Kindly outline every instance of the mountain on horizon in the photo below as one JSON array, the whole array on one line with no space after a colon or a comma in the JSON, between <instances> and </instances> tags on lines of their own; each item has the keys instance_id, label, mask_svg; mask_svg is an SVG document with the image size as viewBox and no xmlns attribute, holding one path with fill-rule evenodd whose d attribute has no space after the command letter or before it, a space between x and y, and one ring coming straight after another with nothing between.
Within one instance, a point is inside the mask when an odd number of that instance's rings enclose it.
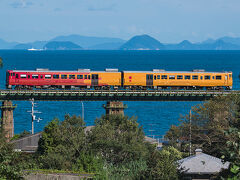
<instances>
[{"instance_id":1,"label":"mountain on horizon","mask_svg":"<svg viewBox=\"0 0 240 180\"><path fill-rule=\"evenodd\" d=\"M152 50L240 50L240 38L234 37L229 37L227 36L216 39L208 39L204 41L197 43L193 43L188 40L185 40L179 43L171 44L162 44L157 40L148 35L141 35L133 37L127 41L119 38L97 37L92 37L77 35L72 35L66 36L58 36L48 41L37 41L26 43L8 42L0 38L0 49L28 49L32 48L39 49L43 49L46 44L53 41L62 42L70 42L80 47L71 46L75 48L94 50Z\"/></svg>"},{"instance_id":2,"label":"mountain on horizon","mask_svg":"<svg viewBox=\"0 0 240 180\"><path fill-rule=\"evenodd\" d=\"M12 49L15 45L19 44L16 42L8 42L2 39L0 39L0 49Z\"/></svg>"},{"instance_id":3,"label":"mountain on horizon","mask_svg":"<svg viewBox=\"0 0 240 180\"><path fill-rule=\"evenodd\" d=\"M165 49L164 45L157 40L152 37L148 35L144 34L145 35L140 35L132 37L132 38L122 45L119 49L122 50L161 50Z\"/></svg>"},{"instance_id":4,"label":"mountain on horizon","mask_svg":"<svg viewBox=\"0 0 240 180\"><path fill-rule=\"evenodd\" d=\"M68 41L51 41L47 43L43 48L43 49L48 50L82 50L83 48L76 44L72 42Z\"/></svg>"},{"instance_id":5,"label":"mountain on horizon","mask_svg":"<svg viewBox=\"0 0 240 180\"><path fill-rule=\"evenodd\" d=\"M94 37L84 36L73 34L74 35L62 36L58 36L50 40L51 41L70 41L84 48L87 48L101 44L110 43L124 43L125 41L125 40L118 38L100 37Z\"/></svg>"}]
</instances>

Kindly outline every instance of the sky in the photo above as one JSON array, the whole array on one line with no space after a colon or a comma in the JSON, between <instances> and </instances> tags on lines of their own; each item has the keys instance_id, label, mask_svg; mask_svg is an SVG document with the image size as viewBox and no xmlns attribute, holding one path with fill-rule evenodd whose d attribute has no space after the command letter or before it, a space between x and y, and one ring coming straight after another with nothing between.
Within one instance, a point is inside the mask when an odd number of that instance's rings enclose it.
<instances>
[{"instance_id":1,"label":"sky","mask_svg":"<svg viewBox=\"0 0 240 180\"><path fill-rule=\"evenodd\" d=\"M136 35L147 34L155 38L164 43L176 43L186 39L195 42L203 41L209 38L216 39L223 36L240 37L240 0L0 0L0 38L7 41L28 42L38 40L48 40L60 35L64 35L77 34L87 36L110 37L118 37L126 40Z\"/></svg>"}]
</instances>

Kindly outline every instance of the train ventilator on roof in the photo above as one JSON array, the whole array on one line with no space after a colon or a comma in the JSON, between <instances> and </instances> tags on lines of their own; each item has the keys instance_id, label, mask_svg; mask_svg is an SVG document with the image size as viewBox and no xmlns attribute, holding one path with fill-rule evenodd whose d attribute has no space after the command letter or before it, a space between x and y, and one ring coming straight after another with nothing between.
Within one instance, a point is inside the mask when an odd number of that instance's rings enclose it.
<instances>
[{"instance_id":1,"label":"train ventilator on roof","mask_svg":"<svg viewBox=\"0 0 240 180\"><path fill-rule=\"evenodd\" d=\"M106 68L105 71L108 72L118 72L118 69L110 68Z\"/></svg>"}]
</instances>

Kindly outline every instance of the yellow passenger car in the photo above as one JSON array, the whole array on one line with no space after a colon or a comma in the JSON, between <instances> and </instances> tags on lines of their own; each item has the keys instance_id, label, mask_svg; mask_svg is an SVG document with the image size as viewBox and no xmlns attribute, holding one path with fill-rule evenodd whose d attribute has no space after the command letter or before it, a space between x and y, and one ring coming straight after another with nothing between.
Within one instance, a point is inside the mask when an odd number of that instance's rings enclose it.
<instances>
[{"instance_id":1,"label":"yellow passenger car","mask_svg":"<svg viewBox=\"0 0 240 180\"><path fill-rule=\"evenodd\" d=\"M166 88L170 87L178 89L204 89L202 88L211 89L232 89L232 72L205 72L204 70L182 71L177 72L173 71L157 70L151 71L123 71L124 83L124 87L129 88L142 88L140 87L148 88L146 87L153 88Z\"/></svg>"}]
</instances>

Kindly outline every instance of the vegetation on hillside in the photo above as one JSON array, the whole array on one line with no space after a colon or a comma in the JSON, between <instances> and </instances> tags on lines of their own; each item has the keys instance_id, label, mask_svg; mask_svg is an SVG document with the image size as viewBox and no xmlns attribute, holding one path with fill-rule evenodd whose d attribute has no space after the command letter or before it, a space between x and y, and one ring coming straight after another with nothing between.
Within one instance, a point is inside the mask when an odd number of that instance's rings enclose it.
<instances>
[{"instance_id":1,"label":"vegetation on hillside","mask_svg":"<svg viewBox=\"0 0 240 180\"><path fill-rule=\"evenodd\" d=\"M202 148L205 153L221 158L231 163L229 169L224 171L219 174L219 178L239 179L240 177L240 115L240 97L235 95L224 97L218 97L192 108L191 119L190 125L190 115L182 116L180 125L171 127L167 134L170 141L170 145L165 147L161 150L157 150L155 146L145 141L144 136L144 132L137 122L137 118L117 115L103 116L95 120L95 125L91 129L87 128L81 117L66 115L64 121L57 119L52 120L44 129L37 152L32 155L26 155L22 153L13 151L12 145L6 142L3 131L0 134L0 177L7 179L21 179L23 169L44 169L44 171L60 171L91 174L96 179L149 179L172 180L181 178L181 173L178 169L177 160L183 158L183 155L189 152L189 142L190 128L191 126L192 144L192 151L196 148Z\"/></svg>"}]
</instances>

